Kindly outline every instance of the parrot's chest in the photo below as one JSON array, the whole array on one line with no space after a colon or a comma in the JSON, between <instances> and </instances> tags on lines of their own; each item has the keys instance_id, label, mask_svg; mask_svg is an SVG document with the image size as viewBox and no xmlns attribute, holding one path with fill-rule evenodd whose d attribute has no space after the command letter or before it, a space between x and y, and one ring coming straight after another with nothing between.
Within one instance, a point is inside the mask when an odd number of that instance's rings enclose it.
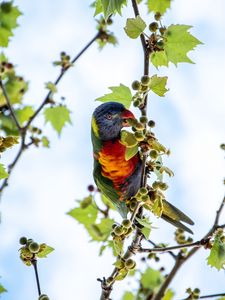
<instances>
[{"instance_id":1,"label":"parrot's chest","mask_svg":"<svg viewBox=\"0 0 225 300\"><path fill-rule=\"evenodd\" d=\"M104 177L109 178L113 182L115 187L118 187L126 181L134 172L138 163L139 159L138 155L134 156L129 160L125 160L125 155L126 147L121 143L119 139L113 141L107 141L103 143L102 151L99 152L99 156L98 160L101 166L101 172Z\"/></svg>"}]
</instances>

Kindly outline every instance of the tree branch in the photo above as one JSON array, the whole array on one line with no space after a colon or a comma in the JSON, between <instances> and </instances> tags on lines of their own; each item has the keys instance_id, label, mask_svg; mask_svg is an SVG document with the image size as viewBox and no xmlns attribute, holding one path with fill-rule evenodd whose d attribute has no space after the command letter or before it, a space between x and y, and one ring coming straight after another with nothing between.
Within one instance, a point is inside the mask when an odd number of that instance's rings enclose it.
<instances>
[{"instance_id":1,"label":"tree branch","mask_svg":"<svg viewBox=\"0 0 225 300\"><path fill-rule=\"evenodd\" d=\"M20 158L24 150L28 148L26 144L25 145L25 140L28 128L43 108L48 102L49 99L51 95L51 91L49 91L41 104L29 120L25 125L24 127L21 127L17 119L14 111L4 86L0 77L0 87L2 88L3 94L6 100L7 105L10 111L12 117L20 133L21 138L21 142L19 150L11 164L8 167L8 174L9 174L8 178L4 179L0 187L0 198L1 200L2 192L4 189L8 184L9 178L12 171L15 166ZM62 68L60 73L56 79L54 83L56 85L59 83L63 76L66 72L82 55L93 43L100 36L101 32L99 31L82 50L75 56L71 62L71 65L66 68Z\"/></svg>"},{"instance_id":2,"label":"tree branch","mask_svg":"<svg viewBox=\"0 0 225 300\"><path fill-rule=\"evenodd\" d=\"M55 87L60 81L64 75L71 67L81 56L93 43L97 39L98 39L101 33L100 30L90 41L74 58L71 62L71 63L72 64L65 68L62 68L60 73L54 82ZM51 96L52 92L50 91L49 91L43 101L32 116L24 127L24 129L27 129L40 112L47 103L48 105L48 102Z\"/></svg>"},{"instance_id":3,"label":"tree branch","mask_svg":"<svg viewBox=\"0 0 225 300\"><path fill-rule=\"evenodd\" d=\"M199 297L198 299L202 299L211 298L225 296L225 293L219 293L217 294L206 295L200 296ZM186 298L180 300L187 300L191 298L188 297Z\"/></svg>"},{"instance_id":4,"label":"tree branch","mask_svg":"<svg viewBox=\"0 0 225 300\"><path fill-rule=\"evenodd\" d=\"M35 273L35 277L37 285L38 293L39 297L41 294L41 290L39 278L37 266L37 261L38 260L34 259L32 260L32 264L34 268Z\"/></svg>"},{"instance_id":5,"label":"tree branch","mask_svg":"<svg viewBox=\"0 0 225 300\"><path fill-rule=\"evenodd\" d=\"M0 76L0 86L1 88L5 99L10 112L11 116L15 123L17 128L18 128L19 132L23 131L22 130L22 129L17 118L13 108L11 104L11 102L9 98L8 94L2 81L2 79Z\"/></svg>"},{"instance_id":6,"label":"tree branch","mask_svg":"<svg viewBox=\"0 0 225 300\"><path fill-rule=\"evenodd\" d=\"M186 256L182 256L184 255L180 251L175 262L175 264L171 271L165 280L162 284L159 290L156 295L151 299L154 300L161 300L164 295L166 290L178 271L183 264L185 262L198 251L200 247L195 247L190 250ZM222 211L224 207L225 197L224 197L221 203L219 208L216 213L216 217L212 227L211 228L208 232L203 238L202 241L204 241L208 240L217 229L222 227L219 225L219 219L221 215Z\"/></svg>"},{"instance_id":7,"label":"tree branch","mask_svg":"<svg viewBox=\"0 0 225 300\"><path fill-rule=\"evenodd\" d=\"M145 248L141 248L140 247L139 252L144 253L151 253L166 252L170 252L172 250L181 249L191 247L201 247L205 245L209 242L209 238L207 239L202 239L202 240L191 243L184 244L180 245L178 245L167 247L163 247Z\"/></svg>"}]
</instances>

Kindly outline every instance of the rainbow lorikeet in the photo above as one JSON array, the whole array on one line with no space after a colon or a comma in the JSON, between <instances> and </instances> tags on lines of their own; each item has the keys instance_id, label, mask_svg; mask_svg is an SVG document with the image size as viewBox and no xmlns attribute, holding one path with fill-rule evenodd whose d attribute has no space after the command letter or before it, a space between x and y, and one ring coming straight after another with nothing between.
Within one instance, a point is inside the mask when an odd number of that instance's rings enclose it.
<instances>
[{"instance_id":1,"label":"rainbow lorikeet","mask_svg":"<svg viewBox=\"0 0 225 300\"><path fill-rule=\"evenodd\" d=\"M138 191L141 185L142 167L142 161L138 153L130 159L126 161L125 156L126 146L121 143L120 137L122 128L130 126L129 119L135 119L133 113L125 108L121 103L113 102L108 102L102 104L95 109L92 118L92 130L91 130L93 149L94 161L94 169L93 174L95 182L100 191L112 202L121 215L125 218L128 212L128 208L126 205L126 200L134 196ZM190 229L180 222L182 221L192 225L194 224L192 220L182 212L165 200L163 200L164 207L163 212L161 217L170 223L177 227L192 233Z\"/></svg>"}]
</instances>

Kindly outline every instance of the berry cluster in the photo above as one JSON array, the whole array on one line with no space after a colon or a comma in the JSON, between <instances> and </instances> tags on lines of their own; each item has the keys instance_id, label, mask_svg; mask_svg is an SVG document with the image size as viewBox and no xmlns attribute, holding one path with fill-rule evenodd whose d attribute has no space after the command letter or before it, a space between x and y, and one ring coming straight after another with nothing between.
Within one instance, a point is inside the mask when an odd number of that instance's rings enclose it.
<instances>
[{"instance_id":1,"label":"berry cluster","mask_svg":"<svg viewBox=\"0 0 225 300\"><path fill-rule=\"evenodd\" d=\"M177 229L175 232L175 240L178 244L183 245L181 244L192 243L193 241L194 240L190 237L186 237L184 232L185 231L181 229Z\"/></svg>"},{"instance_id":2,"label":"berry cluster","mask_svg":"<svg viewBox=\"0 0 225 300\"><path fill-rule=\"evenodd\" d=\"M60 53L60 60L58 61L53 62L54 65L57 66L61 66L63 70L65 70L72 66L71 59L69 55L65 52L64 51Z\"/></svg>"},{"instance_id":3,"label":"berry cluster","mask_svg":"<svg viewBox=\"0 0 225 300\"><path fill-rule=\"evenodd\" d=\"M20 249L20 257L23 262L28 266L31 266L33 261L35 261L38 255L46 249L47 245L43 243L41 244L40 244L36 242L32 239L28 239L25 237L21 237L19 241L19 242L22 246Z\"/></svg>"},{"instance_id":4,"label":"berry cluster","mask_svg":"<svg viewBox=\"0 0 225 300\"><path fill-rule=\"evenodd\" d=\"M195 299L199 299L200 294L200 290L199 288L195 288L193 291L191 288L189 288L185 291L189 294L188 299L194 300Z\"/></svg>"},{"instance_id":5,"label":"berry cluster","mask_svg":"<svg viewBox=\"0 0 225 300\"><path fill-rule=\"evenodd\" d=\"M151 52L155 52L164 50L165 32L166 34L167 28L164 26L162 26L161 19L161 15L160 13L156 13L154 17L155 19L155 21L149 24L149 29L151 33L151 34L148 41L149 48L151 49Z\"/></svg>"},{"instance_id":6,"label":"berry cluster","mask_svg":"<svg viewBox=\"0 0 225 300\"><path fill-rule=\"evenodd\" d=\"M14 144L18 144L18 137L12 136L9 136L5 137L0 137L0 153L4 152L7 148L11 148Z\"/></svg>"},{"instance_id":7,"label":"berry cluster","mask_svg":"<svg viewBox=\"0 0 225 300\"><path fill-rule=\"evenodd\" d=\"M132 224L130 220L126 219L124 219L121 224L122 225L114 224L113 224L112 228L113 230L111 234L114 240L124 240L124 238L130 235L133 230Z\"/></svg>"}]
</instances>

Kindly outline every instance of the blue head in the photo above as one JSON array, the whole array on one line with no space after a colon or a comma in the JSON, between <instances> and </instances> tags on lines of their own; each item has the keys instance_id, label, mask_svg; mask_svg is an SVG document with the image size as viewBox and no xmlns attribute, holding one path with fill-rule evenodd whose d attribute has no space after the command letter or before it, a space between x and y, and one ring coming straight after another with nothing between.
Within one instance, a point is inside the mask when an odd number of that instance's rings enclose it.
<instances>
[{"instance_id":1,"label":"blue head","mask_svg":"<svg viewBox=\"0 0 225 300\"><path fill-rule=\"evenodd\" d=\"M102 104L96 108L93 114L92 127L93 131L98 134L98 136L101 140L105 141L114 139L119 137L120 136L120 132L123 127L125 127L129 126L128 119L133 119L135 118L132 112L131 112L124 107L125 106L120 103L116 102L108 102Z\"/></svg>"}]
</instances>

